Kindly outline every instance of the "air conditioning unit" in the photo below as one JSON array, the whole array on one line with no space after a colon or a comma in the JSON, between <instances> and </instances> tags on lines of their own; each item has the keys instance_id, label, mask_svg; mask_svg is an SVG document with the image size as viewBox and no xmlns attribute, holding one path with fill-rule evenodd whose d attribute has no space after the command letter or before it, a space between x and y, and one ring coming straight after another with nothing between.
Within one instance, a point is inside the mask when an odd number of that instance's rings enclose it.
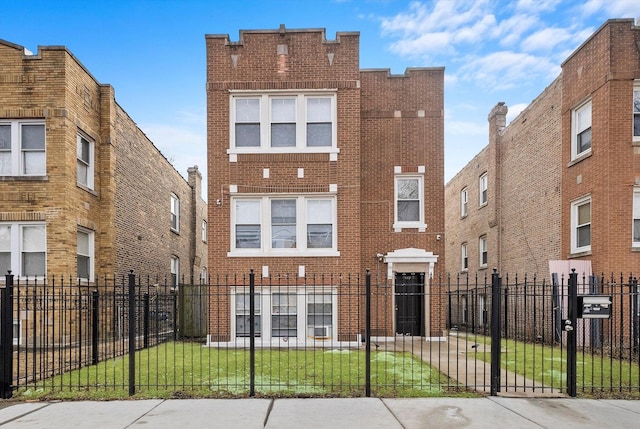
<instances>
[{"instance_id":1,"label":"air conditioning unit","mask_svg":"<svg viewBox=\"0 0 640 429\"><path fill-rule=\"evenodd\" d=\"M314 338L319 339L325 339L330 337L331 333L331 327L329 326L317 326L315 327L314 328Z\"/></svg>"}]
</instances>

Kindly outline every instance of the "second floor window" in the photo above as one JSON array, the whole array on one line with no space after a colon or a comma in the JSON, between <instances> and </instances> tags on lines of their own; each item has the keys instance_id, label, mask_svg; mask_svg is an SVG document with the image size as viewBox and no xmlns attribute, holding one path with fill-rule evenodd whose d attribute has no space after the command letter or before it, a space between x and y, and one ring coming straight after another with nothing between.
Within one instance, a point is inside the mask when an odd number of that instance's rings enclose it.
<instances>
[{"instance_id":1,"label":"second floor window","mask_svg":"<svg viewBox=\"0 0 640 429\"><path fill-rule=\"evenodd\" d=\"M94 189L94 164L93 160L94 156L94 143L87 138L80 134L77 137L77 182L82 185L90 189Z\"/></svg>"},{"instance_id":2,"label":"second floor window","mask_svg":"<svg viewBox=\"0 0 640 429\"><path fill-rule=\"evenodd\" d=\"M270 197L257 197L235 198L232 204L232 254L259 254L265 256L276 254L282 255L304 253L320 254L337 251L336 234L336 203L334 197L310 197L306 196Z\"/></svg>"},{"instance_id":3,"label":"second floor window","mask_svg":"<svg viewBox=\"0 0 640 429\"><path fill-rule=\"evenodd\" d=\"M591 101L588 101L576 109L572 113L572 152L571 160L575 159L590 152L592 144L592 108Z\"/></svg>"},{"instance_id":4,"label":"second floor window","mask_svg":"<svg viewBox=\"0 0 640 429\"><path fill-rule=\"evenodd\" d=\"M482 206L488 203L488 177L486 172L479 177L479 205Z\"/></svg>"},{"instance_id":5,"label":"second floor window","mask_svg":"<svg viewBox=\"0 0 640 429\"><path fill-rule=\"evenodd\" d=\"M179 233L180 215L180 203L179 199L175 194L171 194L171 203L170 207L171 213L171 229Z\"/></svg>"},{"instance_id":6,"label":"second floor window","mask_svg":"<svg viewBox=\"0 0 640 429\"><path fill-rule=\"evenodd\" d=\"M395 210L394 229L399 230L403 228L425 228L424 213L424 187L422 175L397 175L395 178Z\"/></svg>"},{"instance_id":7,"label":"second floor window","mask_svg":"<svg viewBox=\"0 0 640 429\"><path fill-rule=\"evenodd\" d=\"M46 175L45 128L44 123L31 121L0 121L0 176L41 176Z\"/></svg>"},{"instance_id":8,"label":"second floor window","mask_svg":"<svg viewBox=\"0 0 640 429\"><path fill-rule=\"evenodd\" d=\"M468 192L467 188L465 188L461 191L460 196L460 213L461 217L466 217L468 213Z\"/></svg>"},{"instance_id":9,"label":"second floor window","mask_svg":"<svg viewBox=\"0 0 640 429\"><path fill-rule=\"evenodd\" d=\"M636 141L640 141L640 81L636 81L634 86L633 99L633 139Z\"/></svg>"},{"instance_id":10,"label":"second floor window","mask_svg":"<svg viewBox=\"0 0 640 429\"><path fill-rule=\"evenodd\" d=\"M336 98L334 93L325 92L300 94L294 93L232 95L231 104L230 151L237 153L275 152L332 152L336 147Z\"/></svg>"}]
</instances>

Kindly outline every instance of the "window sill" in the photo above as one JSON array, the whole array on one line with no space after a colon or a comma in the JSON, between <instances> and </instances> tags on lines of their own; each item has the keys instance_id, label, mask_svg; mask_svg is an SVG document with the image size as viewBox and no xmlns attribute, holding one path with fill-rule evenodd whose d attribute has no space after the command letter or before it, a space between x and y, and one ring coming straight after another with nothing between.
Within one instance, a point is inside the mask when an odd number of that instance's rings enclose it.
<instances>
[{"instance_id":1,"label":"window sill","mask_svg":"<svg viewBox=\"0 0 640 429\"><path fill-rule=\"evenodd\" d=\"M590 149L589 151L578 156L572 160L567 164L567 167L570 167L590 157L591 157L592 153Z\"/></svg>"},{"instance_id":2,"label":"window sill","mask_svg":"<svg viewBox=\"0 0 640 429\"><path fill-rule=\"evenodd\" d=\"M77 187L97 197L98 195L96 191L86 186L81 184L82 183L77 183Z\"/></svg>"},{"instance_id":3,"label":"window sill","mask_svg":"<svg viewBox=\"0 0 640 429\"><path fill-rule=\"evenodd\" d=\"M427 226L427 224L418 222L397 222L399 223L394 223L393 226L394 232L402 232L403 229L417 229L419 233L420 232L426 232Z\"/></svg>"},{"instance_id":4,"label":"window sill","mask_svg":"<svg viewBox=\"0 0 640 429\"><path fill-rule=\"evenodd\" d=\"M483 202L485 203L480 204L478 208L479 209L481 209L487 206L488 204L488 202Z\"/></svg>"},{"instance_id":5,"label":"window sill","mask_svg":"<svg viewBox=\"0 0 640 429\"><path fill-rule=\"evenodd\" d=\"M0 181L49 181L49 177L47 175L43 176L23 176L20 175L16 176L0 176Z\"/></svg>"},{"instance_id":6,"label":"window sill","mask_svg":"<svg viewBox=\"0 0 640 429\"><path fill-rule=\"evenodd\" d=\"M591 249L587 249L589 250L579 251L575 251L571 253L568 255L568 259L578 258L592 255Z\"/></svg>"},{"instance_id":7,"label":"window sill","mask_svg":"<svg viewBox=\"0 0 640 429\"><path fill-rule=\"evenodd\" d=\"M335 250L317 251L297 251L295 250L286 252L278 251L264 252L260 250L256 251L239 251L235 251L227 252L227 257L252 258L250 257L262 258L279 257L277 258L286 257L290 258L293 257L340 257L340 252Z\"/></svg>"},{"instance_id":8,"label":"window sill","mask_svg":"<svg viewBox=\"0 0 640 429\"><path fill-rule=\"evenodd\" d=\"M175 228L170 228L170 230L171 232L177 234L175 235L180 235L180 234L179 230L173 229Z\"/></svg>"},{"instance_id":9,"label":"window sill","mask_svg":"<svg viewBox=\"0 0 640 429\"><path fill-rule=\"evenodd\" d=\"M483 265L479 267L479 269L480 271L485 270L489 269L488 268L488 266L487 265Z\"/></svg>"},{"instance_id":10,"label":"window sill","mask_svg":"<svg viewBox=\"0 0 640 429\"><path fill-rule=\"evenodd\" d=\"M640 252L640 245L633 245L631 248L631 252Z\"/></svg>"}]
</instances>

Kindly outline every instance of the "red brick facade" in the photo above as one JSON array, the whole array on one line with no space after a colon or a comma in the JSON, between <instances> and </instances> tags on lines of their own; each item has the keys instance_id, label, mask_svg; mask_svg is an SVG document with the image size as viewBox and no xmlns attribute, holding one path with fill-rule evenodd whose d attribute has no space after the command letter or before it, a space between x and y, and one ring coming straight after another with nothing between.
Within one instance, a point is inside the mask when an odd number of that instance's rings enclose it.
<instances>
[{"instance_id":1,"label":"red brick facade","mask_svg":"<svg viewBox=\"0 0 640 429\"><path fill-rule=\"evenodd\" d=\"M384 279L405 271L431 273L443 264L443 136L443 69L409 69L403 76L391 76L387 70L359 70L359 33L338 33L335 40L326 40L323 30L290 30L281 26L279 30L240 31L240 41L232 43L226 35L206 35L207 57L209 231L219 239L209 242L209 265L222 273L246 273L252 268L258 276L292 275L299 280L320 275L362 275L367 268ZM309 98L331 100L333 111L330 124L333 141L319 146L305 145L305 133L298 130L311 127L312 118L306 122L300 109L312 109ZM296 140L289 148L274 147L275 136L269 132L269 117L276 117L275 106L279 99L296 100ZM419 184L420 219L415 222L396 225L395 176L408 177L411 185ZM274 200L296 200L296 241L290 249L280 249L275 239ZM329 228L334 240L314 249L308 239L315 214L305 205L315 199L325 199L332 208L333 220ZM243 126L237 99L250 99L260 107L260 142L243 142L233 137ZM337 304L337 336L340 341L352 341L361 330L353 310L358 303L342 298ZM442 306L432 302L421 327L429 326L426 335L442 335ZM251 214L253 225L240 226L242 205L245 201L257 208ZM252 229L252 249L244 249L240 239L242 227ZM220 327L218 317L214 337L223 341L230 340L234 333ZM380 335L394 335L393 317L379 324ZM407 260L392 252L405 249L411 253ZM226 317L233 319L232 303L224 301L220 307L232 309ZM392 314L390 300L387 313Z\"/></svg>"}]
</instances>

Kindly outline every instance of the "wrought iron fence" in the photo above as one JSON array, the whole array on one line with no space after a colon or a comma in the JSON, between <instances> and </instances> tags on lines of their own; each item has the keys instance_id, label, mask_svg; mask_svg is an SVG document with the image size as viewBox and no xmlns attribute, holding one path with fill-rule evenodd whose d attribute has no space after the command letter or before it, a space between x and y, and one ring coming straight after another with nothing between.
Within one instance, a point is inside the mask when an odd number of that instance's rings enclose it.
<instances>
[{"instance_id":1,"label":"wrought iron fence","mask_svg":"<svg viewBox=\"0 0 640 429\"><path fill-rule=\"evenodd\" d=\"M368 275L287 275L263 277L248 273L241 275L219 275L197 285L184 281L174 288L172 282L133 275L87 284L70 279L27 280L8 278L0 288L2 303L0 310L0 392L3 396L68 391L108 391L116 395L240 397L244 396L440 396L468 390L492 395L525 392L531 394L572 395L567 383L572 359L565 323L569 316L568 279L551 280L490 275L431 278L407 275L393 279ZM609 295L611 317L577 320L574 326L577 349L573 354L578 395L635 396L640 395L639 296L637 280L632 276L608 277L580 277L577 287L579 295Z\"/></svg>"}]
</instances>

